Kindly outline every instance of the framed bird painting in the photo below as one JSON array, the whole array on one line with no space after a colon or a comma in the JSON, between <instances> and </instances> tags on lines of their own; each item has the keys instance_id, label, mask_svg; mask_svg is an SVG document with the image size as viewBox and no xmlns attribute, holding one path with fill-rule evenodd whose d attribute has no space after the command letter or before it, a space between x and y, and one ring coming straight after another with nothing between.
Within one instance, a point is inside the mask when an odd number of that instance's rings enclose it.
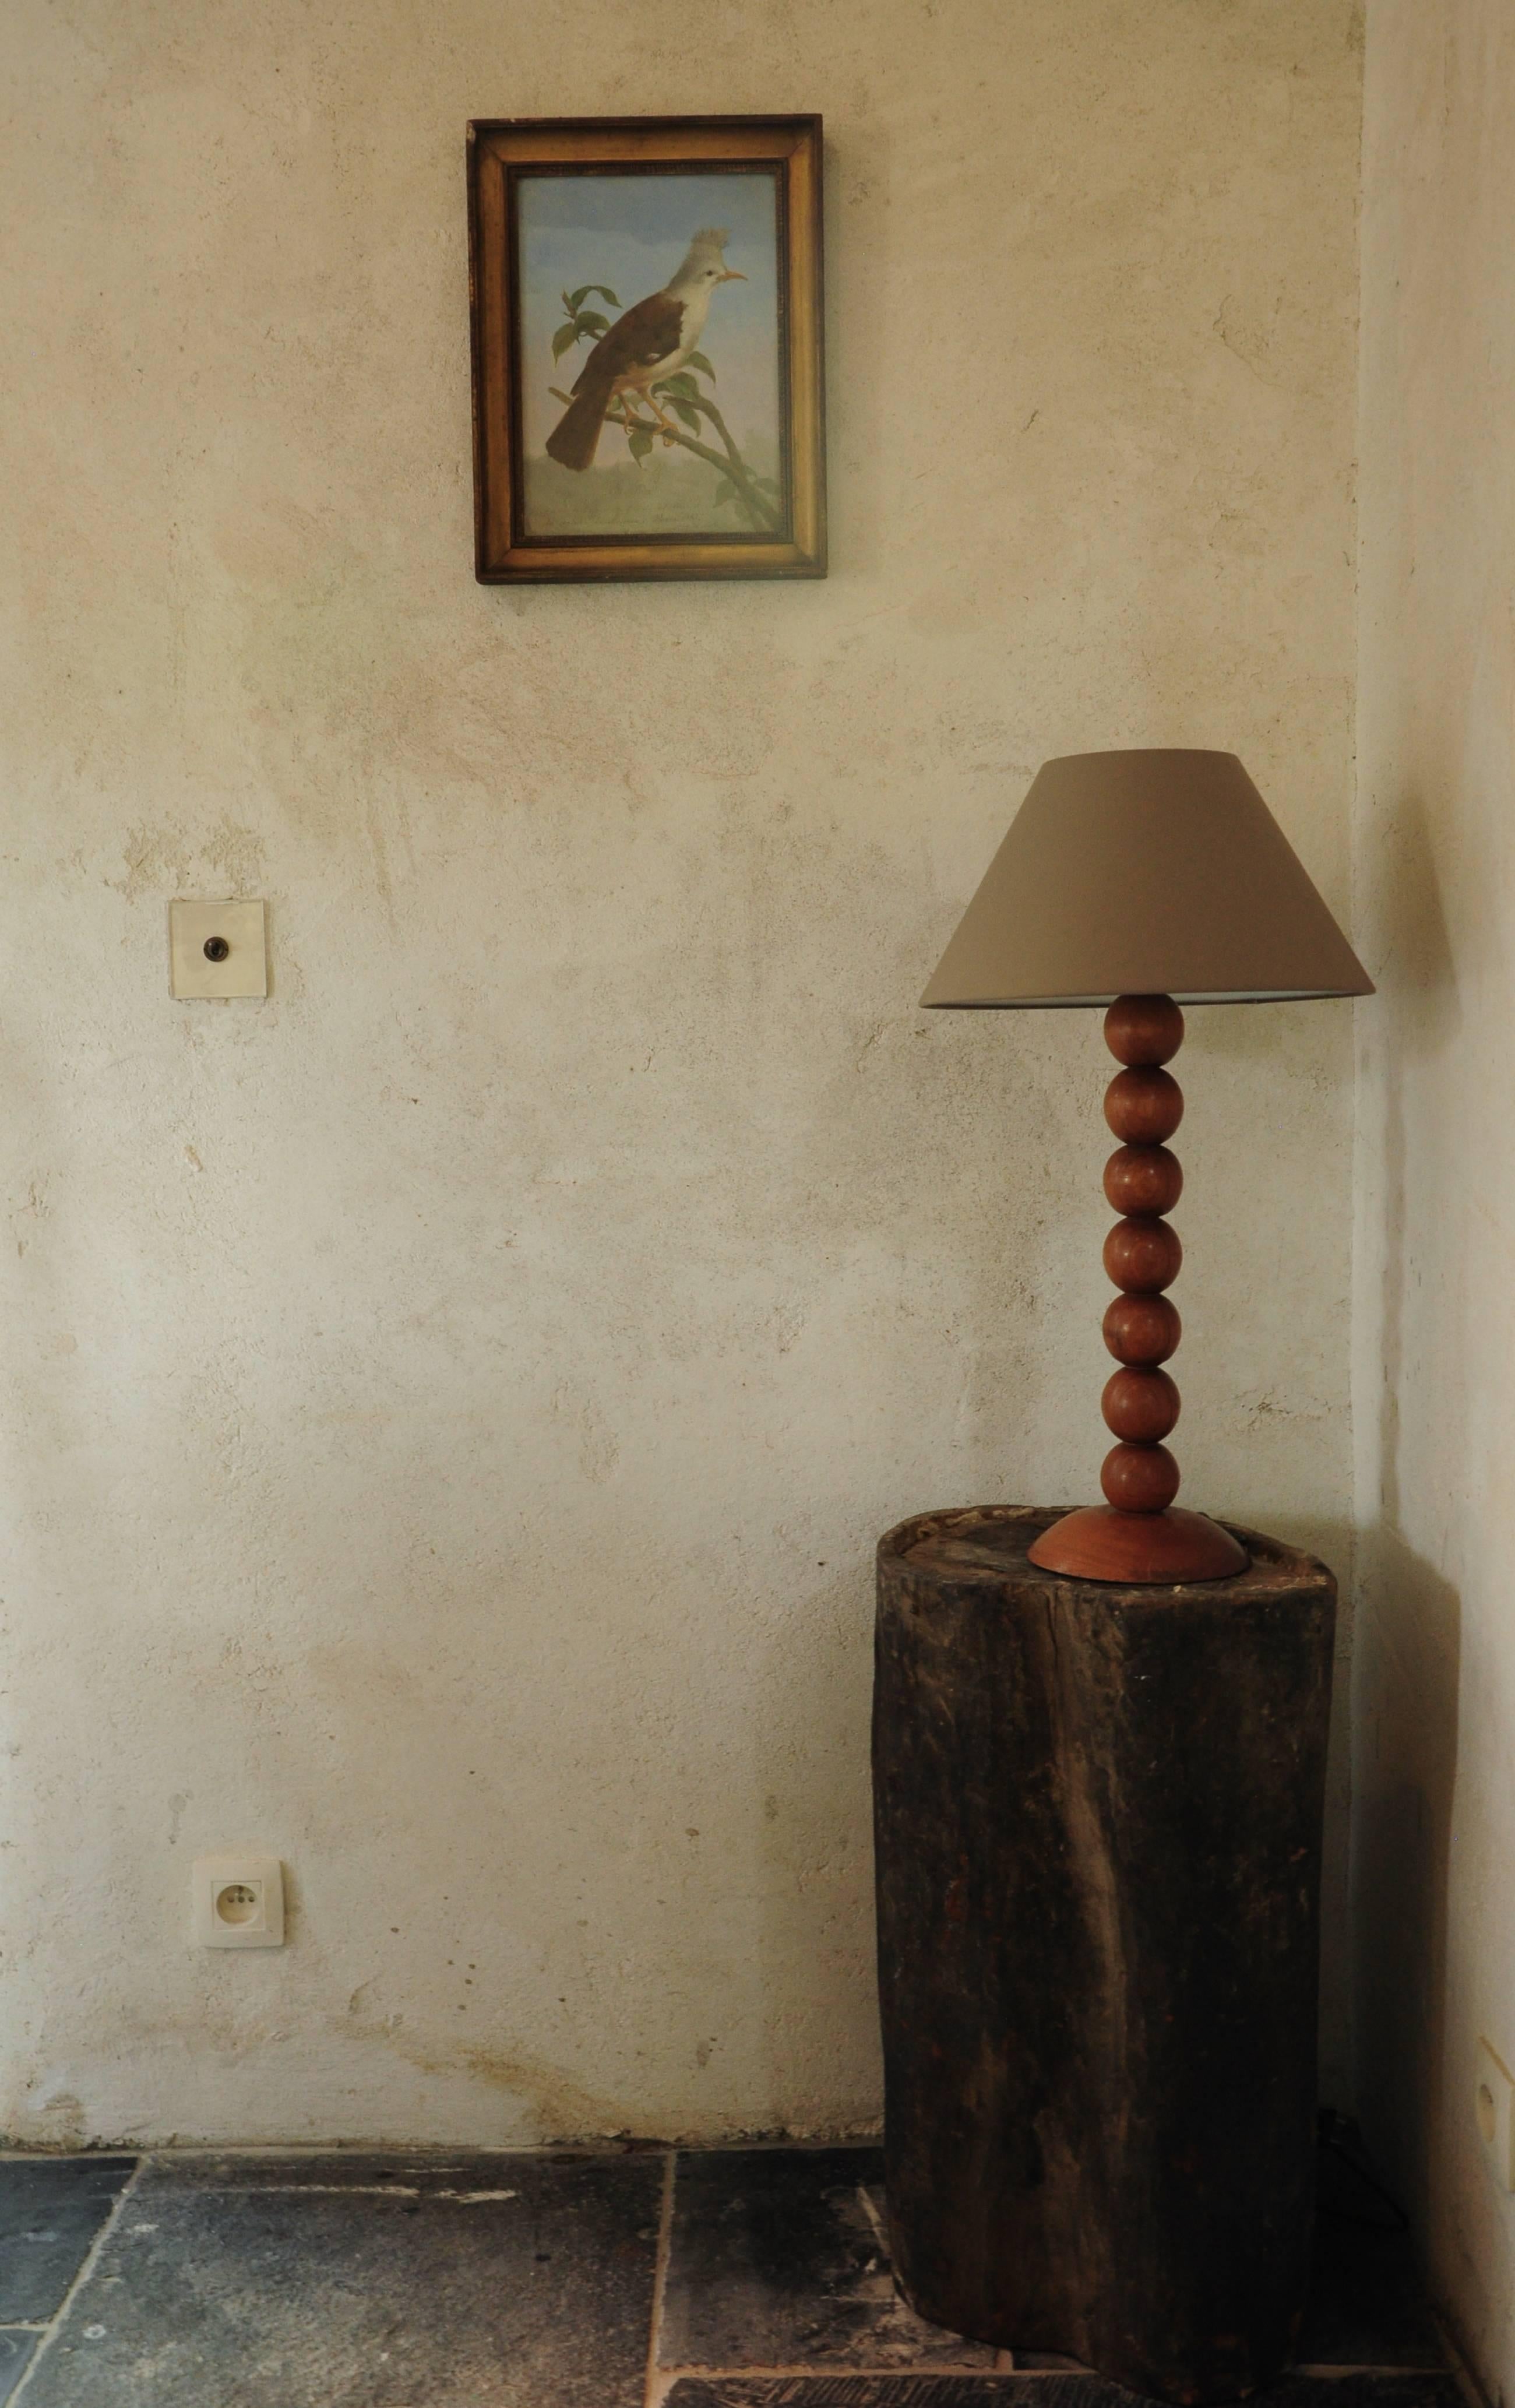
<instances>
[{"instance_id":1,"label":"framed bird painting","mask_svg":"<svg viewBox=\"0 0 1515 2408\"><path fill-rule=\"evenodd\" d=\"M822 127L819 116L478 122L468 127L477 574L485 582L824 576L825 566L822 287Z\"/></svg>"}]
</instances>

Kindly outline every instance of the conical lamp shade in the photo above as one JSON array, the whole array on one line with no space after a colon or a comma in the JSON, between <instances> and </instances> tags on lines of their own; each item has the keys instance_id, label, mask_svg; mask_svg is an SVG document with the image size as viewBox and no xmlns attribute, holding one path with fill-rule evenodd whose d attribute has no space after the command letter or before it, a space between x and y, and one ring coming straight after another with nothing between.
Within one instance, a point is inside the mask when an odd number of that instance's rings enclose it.
<instances>
[{"instance_id":1,"label":"conical lamp shade","mask_svg":"<svg viewBox=\"0 0 1515 2408\"><path fill-rule=\"evenodd\" d=\"M1236 755L1199 750L1139 750L1075 754L1044 763L922 997L923 1007L980 1009L1111 1003L1120 995L1170 995L1181 1003L1260 1001L1370 994L1374 987Z\"/></svg>"}]
</instances>

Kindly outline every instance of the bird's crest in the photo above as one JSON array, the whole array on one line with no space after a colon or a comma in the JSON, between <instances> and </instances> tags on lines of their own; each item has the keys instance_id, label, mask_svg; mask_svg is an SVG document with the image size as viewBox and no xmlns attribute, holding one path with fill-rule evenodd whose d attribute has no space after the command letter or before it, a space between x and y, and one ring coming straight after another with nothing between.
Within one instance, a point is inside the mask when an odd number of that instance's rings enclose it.
<instances>
[{"instance_id":1,"label":"bird's crest","mask_svg":"<svg viewBox=\"0 0 1515 2408\"><path fill-rule=\"evenodd\" d=\"M709 267L723 268L723 250L730 237L728 229L707 228L699 231L693 236L686 255L672 281L672 288L683 283L692 283Z\"/></svg>"}]
</instances>

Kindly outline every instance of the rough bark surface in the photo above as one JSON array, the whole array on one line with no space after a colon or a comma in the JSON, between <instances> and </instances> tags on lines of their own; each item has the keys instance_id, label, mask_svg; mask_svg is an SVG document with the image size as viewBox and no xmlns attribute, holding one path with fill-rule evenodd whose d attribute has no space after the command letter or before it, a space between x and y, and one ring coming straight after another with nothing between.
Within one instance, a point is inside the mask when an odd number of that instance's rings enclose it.
<instances>
[{"instance_id":1,"label":"rough bark surface","mask_svg":"<svg viewBox=\"0 0 1515 2408\"><path fill-rule=\"evenodd\" d=\"M1313 2202L1320 1855L1336 1584L1320 1562L1244 1530L1250 1567L1230 1580L1165 1589L1079 1582L1036 1571L1025 1552L1053 1512L988 1507L919 1516L887 1534L879 1549L874 1770L888 2196L894 2262L905 2295L929 2319L999 2346L1068 2355L1135 2389L1184 2403L1241 2398L1286 2362L1305 2298Z\"/></svg>"}]
</instances>

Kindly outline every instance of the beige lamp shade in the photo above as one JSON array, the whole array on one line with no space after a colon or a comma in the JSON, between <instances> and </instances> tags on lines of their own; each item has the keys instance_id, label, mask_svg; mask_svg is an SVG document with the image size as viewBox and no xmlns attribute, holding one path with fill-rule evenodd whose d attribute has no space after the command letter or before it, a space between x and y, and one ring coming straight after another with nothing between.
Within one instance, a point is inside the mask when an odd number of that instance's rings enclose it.
<instances>
[{"instance_id":1,"label":"beige lamp shade","mask_svg":"<svg viewBox=\"0 0 1515 2408\"><path fill-rule=\"evenodd\" d=\"M1374 987L1236 755L1203 750L1124 750L1062 756L1043 764L921 999L929 1008L996 1009L1108 1004L1125 995L1167 995L1185 1004L1370 995Z\"/></svg>"}]
</instances>

